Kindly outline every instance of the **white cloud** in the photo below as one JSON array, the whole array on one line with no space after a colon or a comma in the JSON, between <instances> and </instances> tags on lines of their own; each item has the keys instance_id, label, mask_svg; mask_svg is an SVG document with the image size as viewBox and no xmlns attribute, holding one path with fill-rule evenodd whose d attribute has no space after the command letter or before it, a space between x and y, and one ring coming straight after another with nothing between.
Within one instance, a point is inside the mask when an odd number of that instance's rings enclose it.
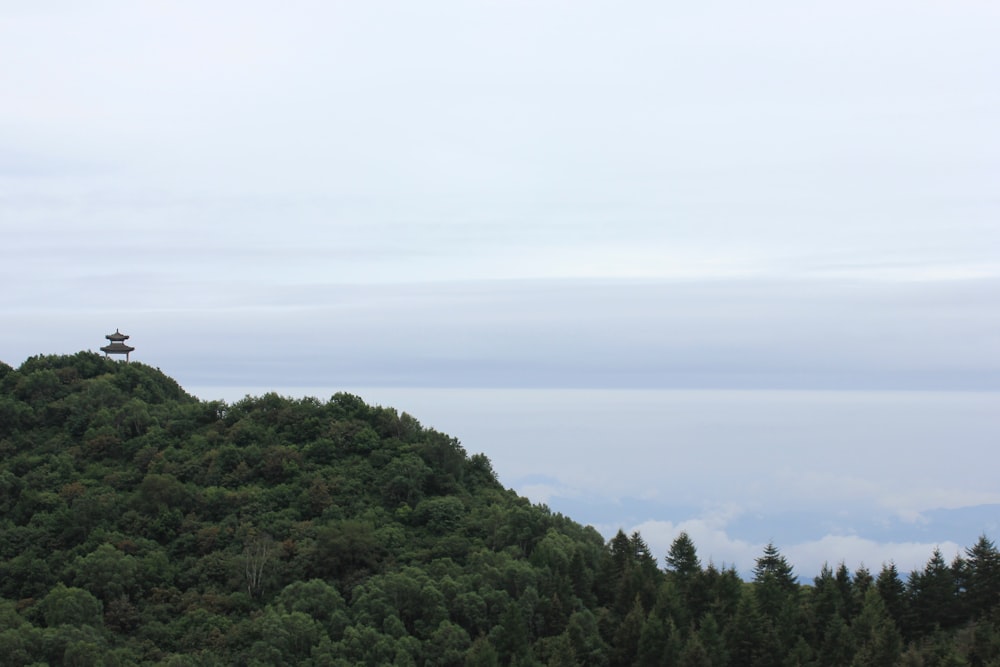
<instances>
[{"instance_id":1,"label":"white cloud","mask_svg":"<svg viewBox=\"0 0 1000 667\"><path fill-rule=\"evenodd\" d=\"M764 544L753 544L746 541L732 538L726 533L725 528L716 521L699 518L692 518L676 523L665 521L646 521L630 528L628 532L639 531L654 555L659 559L661 567L672 543L682 532L686 532L694 542L704 567L710 560L718 567L732 566L744 574L751 570L755 559L760 556Z\"/></svg>"},{"instance_id":2,"label":"white cloud","mask_svg":"<svg viewBox=\"0 0 1000 667\"><path fill-rule=\"evenodd\" d=\"M800 583L811 583L825 563L834 568L843 561L853 572L863 565L876 576L884 563L894 562L898 570L903 573L923 568L936 548L940 549L946 560L950 560L963 551L961 546L952 542L881 542L852 535L826 535L818 539L790 544L775 544L799 576ZM752 543L731 537L723 526L703 518L690 518L677 523L666 521L647 521L633 526L628 532L639 531L661 564L672 543L681 532L686 532L694 542L704 566L710 561L720 566L724 563L735 567L745 577L750 575L755 562L762 554L767 541Z\"/></svg>"},{"instance_id":3,"label":"white cloud","mask_svg":"<svg viewBox=\"0 0 1000 667\"><path fill-rule=\"evenodd\" d=\"M901 518L910 522L916 523L925 521L922 512L931 509L953 509L981 505L1000 504L1000 492L989 490L983 487L971 488L958 480L952 480L953 487L934 486L932 480L927 480L926 484L920 484L915 488L911 485L906 485L885 494L877 500L881 506L892 510Z\"/></svg>"},{"instance_id":4,"label":"white cloud","mask_svg":"<svg viewBox=\"0 0 1000 667\"><path fill-rule=\"evenodd\" d=\"M842 561L853 571L863 565L876 575L884 563L894 562L900 573L923 569L936 547L940 550L945 559L949 561L962 552L963 546L947 541L937 543L923 542L881 542L850 535L827 535L818 540L781 547L788 560L796 565L797 570L804 573L818 573L823 564L828 563L832 568Z\"/></svg>"},{"instance_id":5,"label":"white cloud","mask_svg":"<svg viewBox=\"0 0 1000 667\"><path fill-rule=\"evenodd\" d=\"M579 494L576 490L556 485L541 483L520 484L516 490L518 494L529 498L535 503L545 504L549 503L551 499L556 497L563 498L571 497Z\"/></svg>"}]
</instances>

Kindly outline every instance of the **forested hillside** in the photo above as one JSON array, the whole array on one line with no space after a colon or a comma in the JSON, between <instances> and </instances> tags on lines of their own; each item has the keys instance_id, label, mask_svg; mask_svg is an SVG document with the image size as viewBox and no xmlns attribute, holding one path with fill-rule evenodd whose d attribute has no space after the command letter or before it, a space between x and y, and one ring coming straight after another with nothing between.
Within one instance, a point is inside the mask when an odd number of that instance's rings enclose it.
<instances>
[{"instance_id":1,"label":"forested hillside","mask_svg":"<svg viewBox=\"0 0 1000 667\"><path fill-rule=\"evenodd\" d=\"M694 543L683 533L666 554L651 554L640 535L620 533L608 543L596 532L502 488L484 454L469 456L456 440L390 408L369 406L356 396L293 400L270 394L229 404L198 401L157 369L82 352L75 355L32 357L16 369L0 363L0 665L691 665L1000 665L1000 553L985 536L952 564L935 551L922 571L903 577L888 563L877 573L834 566L806 585L772 544L760 555L751 582L743 582L734 570L700 562Z\"/></svg>"}]
</instances>

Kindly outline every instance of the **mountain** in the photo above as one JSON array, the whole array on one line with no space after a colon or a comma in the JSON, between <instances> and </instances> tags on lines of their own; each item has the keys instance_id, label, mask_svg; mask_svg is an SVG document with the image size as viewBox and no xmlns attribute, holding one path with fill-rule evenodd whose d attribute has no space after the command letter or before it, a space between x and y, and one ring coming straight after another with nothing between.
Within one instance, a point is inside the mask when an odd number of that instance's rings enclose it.
<instances>
[{"instance_id":1,"label":"mountain","mask_svg":"<svg viewBox=\"0 0 1000 667\"><path fill-rule=\"evenodd\" d=\"M485 454L468 455L458 441L390 408L369 405L357 396L339 393L324 401L267 394L234 402L199 401L158 369L81 352L75 355L30 357L17 369L0 363L0 662L4 665L218 665L763 664L793 656L802 664L844 664L841 660L951 654L981 663L1000 658L1000 635L989 615L1000 595L1000 556L985 537L962 563L941 565L932 554L927 569L904 583L892 572L825 572L810 586L800 584L773 544L759 559L753 583L744 583L733 570L702 565L686 535L674 542L662 571L639 534L618 534L608 543L597 532L503 488Z\"/></svg>"}]
</instances>

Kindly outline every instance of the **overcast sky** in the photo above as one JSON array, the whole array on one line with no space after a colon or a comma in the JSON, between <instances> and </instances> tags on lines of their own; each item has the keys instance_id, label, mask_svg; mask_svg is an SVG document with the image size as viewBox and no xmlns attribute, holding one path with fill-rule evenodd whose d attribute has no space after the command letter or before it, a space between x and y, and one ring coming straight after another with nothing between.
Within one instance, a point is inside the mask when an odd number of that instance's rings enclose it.
<instances>
[{"instance_id":1,"label":"overcast sky","mask_svg":"<svg viewBox=\"0 0 1000 667\"><path fill-rule=\"evenodd\" d=\"M141 2L36 0L0 3L0 313L0 359L16 366L31 354L97 349L116 326L134 337L135 359L160 367L187 386L429 387L1000 392L1000 4L978 1L533 2ZM996 421L981 419L977 438L1000 435Z\"/></svg>"},{"instance_id":2,"label":"overcast sky","mask_svg":"<svg viewBox=\"0 0 1000 667\"><path fill-rule=\"evenodd\" d=\"M43 0L0 8L0 146L1 304L11 323L0 341L11 364L35 353L97 346L114 326L133 334L142 357L197 380L323 383L346 372L356 384L622 386L816 386L998 388L1000 269L1000 109L999 6L989 2L708 2L704 3L516 2L329 3L71 2ZM223 348L215 354L181 345L200 335ZM305 368L291 368L305 344L315 351ZM289 335L304 342L290 350L281 343Z\"/></svg>"}]
</instances>

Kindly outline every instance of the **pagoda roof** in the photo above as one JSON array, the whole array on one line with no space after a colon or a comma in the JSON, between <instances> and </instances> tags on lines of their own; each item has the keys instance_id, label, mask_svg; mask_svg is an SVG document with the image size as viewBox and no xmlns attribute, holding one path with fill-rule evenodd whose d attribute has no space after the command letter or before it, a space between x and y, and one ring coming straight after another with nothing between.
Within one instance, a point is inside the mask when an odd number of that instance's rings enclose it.
<instances>
[{"instance_id":1,"label":"pagoda roof","mask_svg":"<svg viewBox=\"0 0 1000 667\"><path fill-rule=\"evenodd\" d=\"M116 329L115 333L106 335L106 338L111 341L123 341L129 338L130 336L121 333Z\"/></svg>"},{"instance_id":2,"label":"pagoda roof","mask_svg":"<svg viewBox=\"0 0 1000 667\"><path fill-rule=\"evenodd\" d=\"M106 346L101 347L100 350L109 353L127 353L135 350L135 348L116 341Z\"/></svg>"}]
</instances>

